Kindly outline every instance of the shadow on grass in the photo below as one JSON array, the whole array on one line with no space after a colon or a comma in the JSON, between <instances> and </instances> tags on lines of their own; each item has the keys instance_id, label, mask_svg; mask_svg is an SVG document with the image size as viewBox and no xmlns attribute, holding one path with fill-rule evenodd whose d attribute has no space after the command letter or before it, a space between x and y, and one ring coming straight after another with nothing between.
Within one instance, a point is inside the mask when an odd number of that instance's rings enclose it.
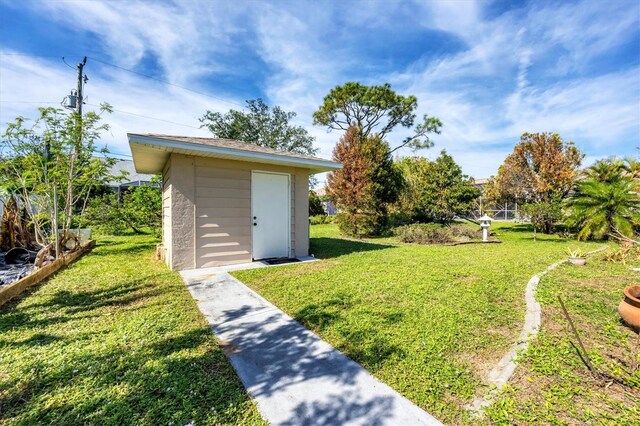
<instances>
[{"instance_id":1,"label":"shadow on grass","mask_svg":"<svg viewBox=\"0 0 640 426\"><path fill-rule=\"evenodd\" d=\"M137 280L110 284L110 288L85 291L59 290L41 304L23 305L13 302L4 306L0 317L0 372L12 371L12 374L0 374L0 422L35 425L40 424L188 424L241 424L252 403L210 330L190 315L185 316L180 310L195 308L190 300L183 299L182 288L169 286L157 279L167 274L150 274ZM144 298L148 298L131 317L127 306ZM2 363L11 362L11 356L20 361L6 370ZM113 307L105 317L102 307ZM168 322L163 315L173 319Z\"/></svg>"},{"instance_id":2,"label":"shadow on grass","mask_svg":"<svg viewBox=\"0 0 640 426\"><path fill-rule=\"evenodd\" d=\"M356 325L348 325L344 317L351 315L347 312L353 307L350 296L345 295L317 304L309 305L296 313L294 318L308 328L314 331L321 331L344 322L344 326L336 327L339 334L343 336L344 344L337 347L340 351L355 361L365 365L371 371L375 371L375 366L380 364L389 358L396 355L402 356L406 353L400 346L390 343L376 331L376 327L360 328ZM385 314L377 319L389 326L402 321L405 313L398 311ZM364 313L368 316L377 317L374 313Z\"/></svg>"},{"instance_id":3,"label":"shadow on grass","mask_svg":"<svg viewBox=\"0 0 640 426\"><path fill-rule=\"evenodd\" d=\"M351 307L352 306L349 296L331 299L318 304L311 304L298 311L294 318L311 330L322 330L330 326L335 322L340 320L342 311Z\"/></svg>"},{"instance_id":4,"label":"shadow on grass","mask_svg":"<svg viewBox=\"0 0 640 426\"><path fill-rule=\"evenodd\" d=\"M58 290L46 301L21 307L15 307L21 298L17 299L2 307L2 314L0 318L0 333L14 329L22 329L39 328L73 321L76 314L83 314L81 318L98 317L103 313L95 311L105 307L123 308L142 300L162 295L169 290L159 288L154 279L163 277L170 273L150 275L133 281L126 281L106 289L83 291ZM56 313L57 315L38 316L35 312L43 310Z\"/></svg>"},{"instance_id":5,"label":"shadow on grass","mask_svg":"<svg viewBox=\"0 0 640 426\"><path fill-rule=\"evenodd\" d=\"M310 238L310 252L314 254L315 257L322 259L329 259L357 252L363 252L381 250L394 247L390 245L373 243L337 238L319 237L319 238Z\"/></svg>"},{"instance_id":6,"label":"shadow on grass","mask_svg":"<svg viewBox=\"0 0 640 426\"><path fill-rule=\"evenodd\" d=\"M28 380L18 378L13 382L0 382L0 420L17 420L23 424L127 424L145 423L152 424L185 424L192 421L198 424L239 423L235 412L251 402L221 350L213 343L210 331L204 326L152 343L136 346L136 351L123 348L105 350L103 346L91 351L77 351L66 356L66 362L51 364L34 359L30 362L33 374ZM39 408L38 400L49 397L58 387L71 391L78 387L68 398L64 397L45 409ZM81 390L90 383L91 392Z\"/></svg>"},{"instance_id":7,"label":"shadow on grass","mask_svg":"<svg viewBox=\"0 0 640 426\"><path fill-rule=\"evenodd\" d=\"M154 249L157 243L153 242L148 242L136 244L112 243L109 241L98 242L96 247L90 255L98 257L105 257L124 254L129 255L135 255L150 251Z\"/></svg>"},{"instance_id":8,"label":"shadow on grass","mask_svg":"<svg viewBox=\"0 0 640 426\"><path fill-rule=\"evenodd\" d=\"M168 291L159 289L157 284L152 280L170 275L170 273L150 275L136 280L123 282L107 289L92 290L86 291L75 291L61 290L55 293L51 299L44 303L35 306L56 309L64 309L64 312L71 314L94 310L104 307L122 307L150 297L158 296Z\"/></svg>"},{"instance_id":9,"label":"shadow on grass","mask_svg":"<svg viewBox=\"0 0 640 426\"><path fill-rule=\"evenodd\" d=\"M14 341L8 341L0 338L0 347L11 346L21 346L26 347L41 346L45 346L62 340L61 337L45 333L37 333L32 336L26 339Z\"/></svg>"},{"instance_id":10,"label":"shadow on grass","mask_svg":"<svg viewBox=\"0 0 640 426\"><path fill-rule=\"evenodd\" d=\"M528 224L515 224L508 227L503 227L497 228L498 233L499 232L501 231L521 233L529 233L533 234L533 229L532 225Z\"/></svg>"}]
</instances>

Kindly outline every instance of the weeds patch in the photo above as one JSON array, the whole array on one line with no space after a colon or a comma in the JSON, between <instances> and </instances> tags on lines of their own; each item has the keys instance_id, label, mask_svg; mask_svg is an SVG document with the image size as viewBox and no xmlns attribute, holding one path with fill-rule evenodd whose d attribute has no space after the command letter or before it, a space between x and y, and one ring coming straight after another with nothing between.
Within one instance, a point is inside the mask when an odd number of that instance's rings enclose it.
<instances>
[{"instance_id":1,"label":"weeds patch","mask_svg":"<svg viewBox=\"0 0 640 426\"><path fill-rule=\"evenodd\" d=\"M636 424L640 416L640 370L638 366L637 335L620 321L616 308L622 297L622 289L638 279L623 263L611 263L611 254L601 254L589 260L585 267L577 268L570 265L563 265L545 276L538 288L538 299L542 305L543 313L542 330L521 359L510 386L487 412L491 421L498 423L505 421L518 424L539 423L580 424L588 423L603 424ZM558 294L564 300L596 371L593 375L585 366L577 350L578 346L557 300Z\"/></svg>"}]
</instances>

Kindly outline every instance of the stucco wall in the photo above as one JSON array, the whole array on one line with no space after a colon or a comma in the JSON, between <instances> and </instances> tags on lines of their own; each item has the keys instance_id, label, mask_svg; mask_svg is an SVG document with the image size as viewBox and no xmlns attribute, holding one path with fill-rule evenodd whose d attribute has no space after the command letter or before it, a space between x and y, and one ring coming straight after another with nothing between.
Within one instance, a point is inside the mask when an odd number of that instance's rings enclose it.
<instances>
[{"instance_id":1,"label":"stucco wall","mask_svg":"<svg viewBox=\"0 0 640 426\"><path fill-rule=\"evenodd\" d=\"M173 154L170 158L171 165L170 169L171 191L171 268L180 270L195 268L195 253L194 246L195 224L195 190L194 157Z\"/></svg>"},{"instance_id":2,"label":"stucco wall","mask_svg":"<svg viewBox=\"0 0 640 426\"><path fill-rule=\"evenodd\" d=\"M162 198L162 242L165 252L165 261L171 266L171 244L172 240L171 235L171 178L170 173L171 165L171 161L168 161L163 170L162 177L163 181Z\"/></svg>"},{"instance_id":3,"label":"stucco wall","mask_svg":"<svg viewBox=\"0 0 640 426\"><path fill-rule=\"evenodd\" d=\"M201 267L251 262L251 170L287 173L291 175L291 251L293 256L308 256L309 247L308 234L309 230L308 215L308 174L306 170L255 163L171 154L167 175L170 185L171 225L170 238L164 238L165 243L171 243L168 263L174 269L180 270Z\"/></svg>"},{"instance_id":4,"label":"stucco wall","mask_svg":"<svg viewBox=\"0 0 640 426\"><path fill-rule=\"evenodd\" d=\"M309 219L308 215L309 209L309 175L307 170L296 169L294 173L293 185L296 196L292 203L294 207L293 217L294 237L294 246L295 250L293 256L309 256Z\"/></svg>"}]
</instances>

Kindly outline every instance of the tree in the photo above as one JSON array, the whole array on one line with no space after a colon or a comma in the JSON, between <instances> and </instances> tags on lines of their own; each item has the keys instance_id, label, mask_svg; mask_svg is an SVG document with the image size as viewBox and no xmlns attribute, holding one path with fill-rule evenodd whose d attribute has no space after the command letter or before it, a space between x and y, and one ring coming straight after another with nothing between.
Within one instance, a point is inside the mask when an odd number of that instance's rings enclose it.
<instances>
[{"instance_id":1,"label":"tree","mask_svg":"<svg viewBox=\"0 0 640 426\"><path fill-rule=\"evenodd\" d=\"M506 158L495 179L498 195L503 198L515 199L516 197L523 202L539 202L564 198L572 188L579 167L584 156L572 142L564 142L558 134L548 133L524 133L521 137L520 142L515 147L513 153Z\"/></svg>"},{"instance_id":2,"label":"tree","mask_svg":"<svg viewBox=\"0 0 640 426\"><path fill-rule=\"evenodd\" d=\"M339 227L343 233L357 237L381 235L387 224L387 206L396 201L402 184L402 176L393 165L388 144L379 137L375 136L364 137L356 126L351 126L333 150L333 160L343 163L343 168L328 175L328 196L335 204L339 212L337 219Z\"/></svg>"},{"instance_id":3,"label":"tree","mask_svg":"<svg viewBox=\"0 0 640 426\"><path fill-rule=\"evenodd\" d=\"M99 197L95 197L90 200L86 216L87 222L108 232L119 233L130 230L136 233L142 233L145 228L151 230L154 234L159 234L162 223L162 193L159 187L160 179L157 175L150 183L126 191L120 201L115 193L106 193Z\"/></svg>"},{"instance_id":4,"label":"tree","mask_svg":"<svg viewBox=\"0 0 640 426\"><path fill-rule=\"evenodd\" d=\"M640 199L638 195L638 182L634 176L635 162L625 162L615 159L599 161L587 171L587 178L577 181L575 192L567 201L567 224L572 227L578 229L578 239L600 239L605 238L614 233L619 233L626 237L633 237L635 228L640 224Z\"/></svg>"},{"instance_id":5,"label":"tree","mask_svg":"<svg viewBox=\"0 0 640 426\"><path fill-rule=\"evenodd\" d=\"M321 199L315 191L311 190L309 193L309 216L326 215L326 213Z\"/></svg>"},{"instance_id":6,"label":"tree","mask_svg":"<svg viewBox=\"0 0 640 426\"><path fill-rule=\"evenodd\" d=\"M314 124L324 125L330 129L347 131L349 127L353 126L360 129L363 139L374 135L383 140L396 126L410 128L415 124L417 103L416 97L398 95L391 89L389 84L384 84L380 86L366 86L356 82L349 82L342 86L335 86L324 99L323 103L313 115ZM439 134L442 124L439 119L424 115L422 122L415 126L413 135L406 138L397 147L390 151L391 153L407 145L415 150L432 147L433 143L427 136L432 133Z\"/></svg>"},{"instance_id":7,"label":"tree","mask_svg":"<svg viewBox=\"0 0 640 426\"><path fill-rule=\"evenodd\" d=\"M283 111L280 107L276 106L271 109L260 98L246 101L248 112L239 111L231 109L225 114L214 112L208 110L199 120L215 137L233 139L251 143L265 147L307 155L313 155L318 151L313 146L314 139L303 127L290 124L290 120L296 117L296 113Z\"/></svg>"},{"instance_id":8,"label":"tree","mask_svg":"<svg viewBox=\"0 0 640 426\"><path fill-rule=\"evenodd\" d=\"M560 201L556 200L552 200L535 203L529 203L522 206L521 209L529 218L534 230L534 241L536 238L537 231L540 230L545 233L551 233L553 224L561 220L562 218L562 205Z\"/></svg>"},{"instance_id":9,"label":"tree","mask_svg":"<svg viewBox=\"0 0 640 426\"><path fill-rule=\"evenodd\" d=\"M578 173L578 168L584 156L572 142L564 142L558 134L552 133L524 133L513 151L499 168L497 176L491 180L487 192L497 201L516 201L526 204L558 203L567 196ZM553 230L553 223L549 217L541 226L542 232L550 234Z\"/></svg>"},{"instance_id":10,"label":"tree","mask_svg":"<svg viewBox=\"0 0 640 426\"><path fill-rule=\"evenodd\" d=\"M101 118L100 114L90 112L82 116L77 113L55 108L39 108L40 116L30 128L23 117L16 118L14 122L9 124L0 144L0 186L6 194L16 197L20 205L24 206L34 230L35 238L38 245L45 246L53 240L53 230L60 227L64 239L68 237L76 215L84 211L91 191L113 179L109 172L116 159L107 157L108 149L97 149L96 142L101 132L108 129L108 125L100 124ZM102 104L100 113L110 112L110 105ZM103 155L103 158L97 158L96 153Z\"/></svg>"},{"instance_id":11,"label":"tree","mask_svg":"<svg viewBox=\"0 0 640 426\"><path fill-rule=\"evenodd\" d=\"M444 149L434 162L422 157L409 157L402 160L397 164L404 177L405 186L399 201L400 210L407 213L412 221L450 223L455 216L463 216L472 211L475 200L480 196L480 190L474 186L472 178L463 174L461 169Z\"/></svg>"}]
</instances>

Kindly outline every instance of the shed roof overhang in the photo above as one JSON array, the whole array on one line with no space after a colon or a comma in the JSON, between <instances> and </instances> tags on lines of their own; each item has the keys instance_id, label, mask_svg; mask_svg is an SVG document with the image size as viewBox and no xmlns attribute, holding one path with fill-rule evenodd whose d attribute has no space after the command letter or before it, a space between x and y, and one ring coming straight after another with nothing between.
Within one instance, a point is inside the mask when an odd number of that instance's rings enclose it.
<instances>
[{"instance_id":1,"label":"shed roof overhang","mask_svg":"<svg viewBox=\"0 0 640 426\"><path fill-rule=\"evenodd\" d=\"M169 136L158 137L136 134L128 134L129 143L136 171L140 173L156 174L161 172L172 153L257 163L278 165L306 169L312 174L341 169L343 164L314 157L298 156L292 156L280 151L264 152L241 149L175 140L171 140Z\"/></svg>"}]
</instances>

